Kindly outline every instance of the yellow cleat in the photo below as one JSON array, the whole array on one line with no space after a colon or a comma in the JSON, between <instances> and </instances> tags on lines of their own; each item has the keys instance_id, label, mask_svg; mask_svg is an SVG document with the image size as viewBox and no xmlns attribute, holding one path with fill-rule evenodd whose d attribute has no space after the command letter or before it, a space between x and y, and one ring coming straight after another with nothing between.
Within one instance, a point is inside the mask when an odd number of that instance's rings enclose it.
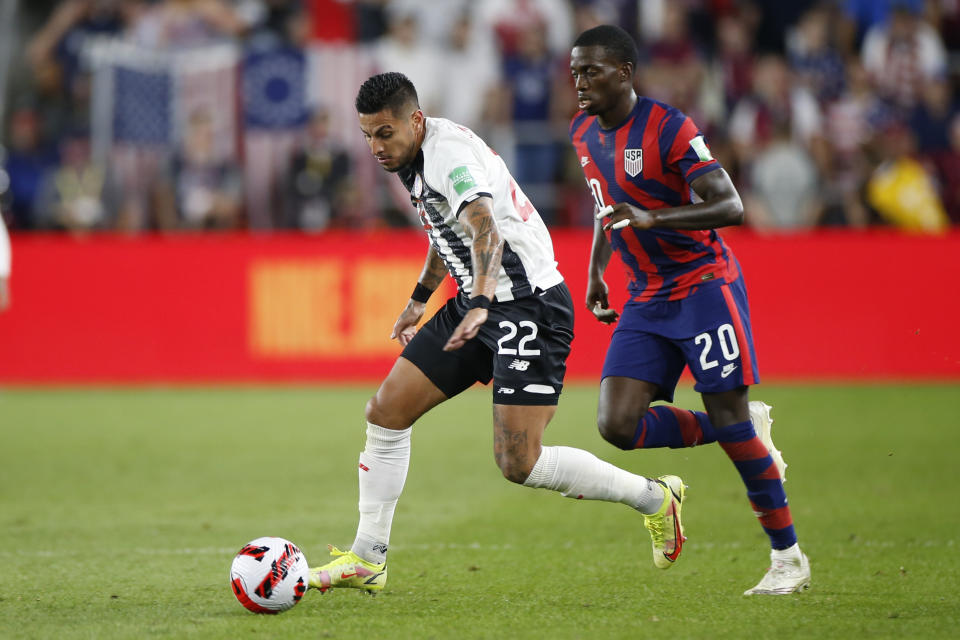
<instances>
[{"instance_id":1,"label":"yellow cleat","mask_svg":"<svg viewBox=\"0 0 960 640\"><path fill-rule=\"evenodd\" d=\"M324 593L333 588L353 588L360 589L372 594L383 589L387 579L387 563L377 564L365 561L352 551L342 551L331 545L329 545L330 552L335 559L322 566L309 569L309 587L317 589Z\"/></svg>"},{"instance_id":2,"label":"yellow cleat","mask_svg":"<svg viewBox=\"0 0 960 640\"><path fill-rule=\"evenodd\" d=\"M682 505L685 495L686 487L678 476L671 475L657 477L656 482L662 486L665 494L662 506L655 514L644 515L645 525L651 534L654 564L661 569L668 569L673 565L680 555L685 538L681 521L681 513Z\"/></svg>"}]
</instances>

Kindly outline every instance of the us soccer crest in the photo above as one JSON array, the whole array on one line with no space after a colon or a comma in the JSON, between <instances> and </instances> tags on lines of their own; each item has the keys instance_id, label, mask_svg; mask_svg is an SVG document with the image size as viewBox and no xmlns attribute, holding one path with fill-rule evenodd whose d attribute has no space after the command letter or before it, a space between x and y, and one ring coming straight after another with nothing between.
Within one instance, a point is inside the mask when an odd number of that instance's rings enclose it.
<instances>
[{"instance_id":1,"label":"us soccer crest","mask_svg":"<svg viewBox=\"0 0 960 640\"><path fill-rule=\"evenodd\" d=\"M635 177L642 172L643 164L643 151L641 147L637 149L624 149L624 165L626 173L633 177Z\"/></svg>"}]
</instances>

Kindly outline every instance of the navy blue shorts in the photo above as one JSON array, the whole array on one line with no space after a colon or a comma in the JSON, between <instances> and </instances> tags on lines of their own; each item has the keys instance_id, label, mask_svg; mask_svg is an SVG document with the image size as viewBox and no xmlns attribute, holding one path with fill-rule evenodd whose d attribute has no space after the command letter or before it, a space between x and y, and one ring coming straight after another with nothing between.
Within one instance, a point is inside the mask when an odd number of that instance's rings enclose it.
<instances>
[{"instance_id":1,"label":"navy blue shorts","mask_svg":"<svg viewBox=\"0 0 960 640\"><path fill-rule=\"evenodd\" d=\"M562 390L573 334L574 309L571 297L565 282L543 291L538 289L532 295L511 301L492 303L487 318L476 337L457 350L445 352L443 347L468 310L466 299L460 294L450 299L416 334L400 355L415 364L449 399L478 382L485 384L493 380L493 403L509 405L556 405Z\"/></svg>"},{"instance_id":2,"label":"navy blue shorts","mask_svg":"<svg viewBox=\"0 0 960 640\"><path fill-rule=\"evenodd\" d=\"M607 351L602 377L617 376L632 378L655 384L660 388L656 399L672 401L676 386L685 366L689 367L696 381L695 390L700 393L718 393L760 382L753 343L746 289L741 275L735 281L702 289L682 300L639 303L628 303L624 308Z\"/></svg>"}]
</instances>

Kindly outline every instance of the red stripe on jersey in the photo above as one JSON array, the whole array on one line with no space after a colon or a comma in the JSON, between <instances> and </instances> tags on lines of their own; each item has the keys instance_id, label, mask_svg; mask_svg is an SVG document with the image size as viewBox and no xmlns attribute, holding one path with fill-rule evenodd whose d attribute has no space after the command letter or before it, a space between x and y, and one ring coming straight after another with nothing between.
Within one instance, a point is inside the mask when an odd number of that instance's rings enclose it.
<instances>
[{"instance_id":1,"label":"red stripe on jersey","mask_svg":"<svg viewBox=\"0 0 960 640\"><path fill-rule=\"evenodd\" d=\"M575 145L582 141L582 137L587 128L593 123L594 117L586 117L581 124L573 134L572 139Z\"/></svg>"},{"instance_id":2,"label":"red stripe on jersey","mask_svg":"<svg viewBox=\"0 0 960 640\"><path fill-rule=\"evenodd\" d=\"M647 192L638 187L626 174L625 167L621 157L626 147L635 116L624 125L619 128L616 134L616 153L614 161L615 175L615 181L622 190L636 202L646 209L650 210L668 207L668 203L653 197ZM644 131L643 148L656 149L657 127L650 126L654 123L659 124L659 120L654 121L655 116L662 120L665 111L661 108L654 105L649 116L647 127ZM662 175L660 159L658 154L648 154L650 158L644 157L641 177L656 177ZM652 137L653 143L647 140Z\"/></svg>"},{"instance_id":3,"label":"red stripe on jersey","mask_svg":"<svg viewBox=\"0 0 960 640\"><path fill-rule=\"evenodd\" d=\"M680 232L707 246L710 251L694 253L667 242L663 238L658 238L658 242L664 254L676 262L683 263L691 262L711 254L715 256L715 260L700 266L693 270L682 274L675 279L671 292L668 299L673 300L683 299L692 293L694 288L706 281L714 279L723 279L728 282L727 276L728 272L727 264L710 241L710 231L699 231Z\"/></svg>"},{"instance_id":4,"label":"red stripe on jersey","mask_svg":"<svg viewBox=\"0 0 960 640\"><path fill-rule=\"evenodd\" d=\"M675 262L682 263L692 262L702 257L708 255L706 251L698 253L693 253L685 249L668 242L661 237L657 237L657 241L665 255Z\"/></svg>"},{"instance_id":5,"label":"red stripe on jersey","mask_svg":"<svg viewBox=\"0 0 960 640\"><path fill-rule=\"evenodd\" d=\"M683 123L680 127L675 137L668 155L668 162L672 165L678 165L681 159L691 151L690 145L690 141L699 135L699 131L697 127L689 117L686 117ZM685 179L696 171L713 164L717 164L716 160L712 158L709 160L695 163L688 168L684 174Z\"/></svg>"},{"instance_id":6,"label":"red stripe on jersey","mask_svg":"<svg viewBox=\"0 0 960 640\"><path fill-rule=\"evenodd\" d=\"M698 130L689 117L686 117L683 123L679 128L670 149L668 156L668 161L672 163L678 162L687 152L689 148L691 140L698 135Z\"/></svg>"},{"instance_id":7,"label":"red stripe on jersey","mask_svg":"<svg viewBox=\"0 0 960 640\"><path fill-rule=\"evenodd\" d=\"M603 206L614 203L614 199L610 196L609 186L605 177L594 162L590 162L586 166L582 166L582 171L598 207ZM572 141L578 157L592 159L592 155L583 137L587 130L595 120L595 115L584 119L573 135ZM633 274L628 270L628 275L633 279ZM595 191L599 187L599 194Z\"/></svg>"},{"instance_id":8,"label":"red stripe on jersey","mask_svg":"<svg viewBox=\"0 0 960 640\"><path fill-rule=\"evenodd\" d=\"M711 165L716 164L716 160L707 160L709 161L695 163L695 164L691 166L690 170L688 172L689 175L707 166Z\"/></svg>"},{"instance_id":9,"label":"red stripe on jersey","mask_svg":"<svg viewBox=\"0 0 960 640\"><path fill-rule=\"evenodd\" d=\"M751 385L756 384L753 372L753 365L750 348L746 336L742 320L732 294L727 284L722 284L721 289L729 311L733 324L735 333L740 349L740 354L743 372L743 381L745 385Z\"/></svg>"},{"instance_id":10,"label":"red stripe on jersey","mask_svg":"<svg viewBox=\"0 0 960 640\"><path fill-rule=\"evenodd\" d=\"M716 258L715 262L718 269L717 276L723 278L726 283L732 282L740 275L735 263L729 260L729 251L718 234L715 235L708 231L704 231L705 236L701 242L714 252Z\"/></svg>"},{"instance_id":11,"label":"red stripe on jersey","mask_svg":"<svg viewBox=\"0 0 960 640\"><path fill-rule=\"evenodd\" d=\"M697 287L707 281L717 278L717 275L710 276L710 274L716 274L719 270L716 264L711 263L707 263L694 270L683 273L674 280L674 284L670 294L667 300L679 300L690 296Z\"/></svg>"},{"instance_id":12,"label":"red stripe on jersey","mask_svg":"<svg viewBox=\"0 0 960 640\"><path fill-rule=\"evenodd\" d=\"M636 260L639 267L647 275L647 285L643 292L637 296L632 296L631 301L647 302L659 291L663 284L663 277L657 273L657 269L642 246L637 235L637 231L632 227L628 226L621 231L621 237L632 255Z\"/></svg>"}]
</instances>

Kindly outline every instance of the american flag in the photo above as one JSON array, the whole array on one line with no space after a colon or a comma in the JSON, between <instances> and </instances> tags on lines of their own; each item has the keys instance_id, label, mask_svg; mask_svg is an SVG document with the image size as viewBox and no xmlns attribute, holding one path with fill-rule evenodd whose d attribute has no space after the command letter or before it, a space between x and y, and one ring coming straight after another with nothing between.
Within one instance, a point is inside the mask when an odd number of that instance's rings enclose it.
<instances>
[{"instance_id":1,"label":"american flag","mask_svg":"<svg viewBox=\"0 0 960 640\"><path fill-rule=\"evenodd\" d=\"M210 114L215 134L216 154L218 158L236 158L239 150L238 96L237 75L241 57L239 48L227 42L187 50L169 51L149 49L117 38L94 40L86 54L93 73L93 87L91 115L91 134L95 159L110 168L120 201L133 203L146 212L149 193L168 157L182 142L181 137L190 115L200 109Z\"/></svg>"}]
</instances>

